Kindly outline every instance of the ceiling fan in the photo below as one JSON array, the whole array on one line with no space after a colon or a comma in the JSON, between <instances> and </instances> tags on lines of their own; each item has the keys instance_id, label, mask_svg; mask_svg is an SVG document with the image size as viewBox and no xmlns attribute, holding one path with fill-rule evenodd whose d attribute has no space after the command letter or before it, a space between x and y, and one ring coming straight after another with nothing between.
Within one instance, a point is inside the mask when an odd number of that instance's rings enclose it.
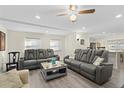
<instances>
[{"instance_id":1,"label":"ceiling fan","mask_svg":"<svg viewBox=\"0 0 124 93\"><path fill-rule=\"evenodd\" d=\"M78 6L76 5L70 5L68 11L67 11L63 13L60 13L56 16L64 16L69 15L70 19L72 22L76 22L77 18L77 15L80 14L91 14L95 12L95 9L82 10L78 11L77 8L78 10Z\"/></svg>"}]
</instances>

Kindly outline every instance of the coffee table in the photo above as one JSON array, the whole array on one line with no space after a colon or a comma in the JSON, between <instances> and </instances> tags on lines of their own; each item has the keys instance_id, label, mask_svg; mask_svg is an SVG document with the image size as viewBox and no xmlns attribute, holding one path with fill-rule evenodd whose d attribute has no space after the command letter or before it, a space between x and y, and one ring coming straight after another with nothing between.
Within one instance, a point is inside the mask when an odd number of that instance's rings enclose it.
<instances>
[{"instance_id":1,"label":"coffee table","mask_svg":"<svg viewBox=\"0 0 124 93\"><path fill-rule=\"evenodd\" d=\"M56 61L56 64L53 65L53 64L49 62L45 62L41 63L41 73L45 81L46 80L47 81L53 79L63 76L67 75L67 65L65 64L61 61Z\"/></svg>"}]
</instances>

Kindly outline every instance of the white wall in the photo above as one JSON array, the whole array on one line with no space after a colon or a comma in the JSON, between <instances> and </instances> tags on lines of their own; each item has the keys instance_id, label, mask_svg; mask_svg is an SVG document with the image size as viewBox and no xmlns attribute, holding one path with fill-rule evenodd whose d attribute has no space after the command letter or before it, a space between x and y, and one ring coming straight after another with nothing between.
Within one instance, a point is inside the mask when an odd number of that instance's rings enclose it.
<instances>
[{"instance_id":1,"label":"white wall","mask_svg":"<svg viewBox=\"0 0 124 93\"><path fill-rule=\"evenodd\" d=\"M21 53L21 57L23 56L24 52L24 39L27 37L36 38L40 38L41 40L41 48L47 49L45 48L50 48L50 41L51 39L55 39L60 40L61 44L61 51L55 52L55 54L59 54L62 60L63 58L63 57L69 54L70 56L70 54L74 54L74 50L78 48L80 48L84 49L88 47L89 45L89 39L88 35L84 34L81 38L85 40L84 43L84 45L80 45L80 42L76 40L76 33L74 32L66 36L52 35L47 34L35 33L29 32L31 33L25 32L9 31L7 31L8 35L8 52L13 51L20 51Z\"/></svg>"},{"instance_id":2,"label":"white wall","mask_svg":"<svg viewBox=\"0 0 124 93\"><path fill-rule=\"evenodd\" d=\"M6 28L5 28L2 26L0 26L0 31L4 32L6 35L6 39L5 43L6 41L6 46L5 51L0 51L0 71L3 70L5 70L5 63L7 62L6 58L7 60L7 32Z\"/></svg>"},{"instance_id":3,"label":"white wall","mask_svg":"<svg viewBox=\"0 0 124 93\"><path fill-rule=\"evenodd\" d=\"M74 32L70 34L65 37L65 54L68 55L73 55L74 54L74 50L79 48L80 49L86 49L89 45L89 36L86 34L82 35L81 39L84 39L84 45L80 45L80 43L81 42L77 41L76 37L76 33Z\"/></svg>"},{"instance_id":4,"label":"white wall","mask_svg":"<svg viewBox=\"0 0 124 93\"><path fill-rule=\"evenodd\" d=\"M55 53L55 54L59 54L62 60L64 55L65 56L64 54L65 50L64 51L65 47L65 41L64 43L65 37L64 36L52 35L47 34L35 33L29 32L31 33L25 32L23 32L11 31L6 32L8 33L8 52L13 51L20 51L21 53L21 58L23 56L24 52L24 40L26 37L35 38L40 38L41 40L41 48L45 49L50 48L50 41L51 39L55 39L60 40L61 48L63 50L56 52Z\"/></svg>"}]
</instances>

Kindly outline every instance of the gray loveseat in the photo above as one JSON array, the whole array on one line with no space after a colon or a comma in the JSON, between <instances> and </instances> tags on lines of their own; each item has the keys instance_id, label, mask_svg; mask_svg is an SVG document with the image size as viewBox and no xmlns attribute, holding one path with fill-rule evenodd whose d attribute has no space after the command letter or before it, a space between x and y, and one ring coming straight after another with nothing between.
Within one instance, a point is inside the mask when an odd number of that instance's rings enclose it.
<instances>
[{"instance_id":1,"label":"gray loveseat","mask_svg":"<svg viewBox=\"0 0 124 93\"><path fill-rule=\"evenodd\" d=\"M24 57L20 58L19 67L21 69L36 69L40 68L40 63L43 62L48 62L52 60L52 57L55 57L57 61L58 59L59 61L59 56L58 55L54 55L54 53L53 49L27 49L29 50L25 50L24 55Z\"/></svg>"},{"instance_id":2,"label":"gray loveseat","mask_svg":"<svg viewBox=\"0 0 124 93\"><path fill-rule=\"evenodd\" d=\"M75 52L75 57L73 58L69 58L69 56L67 56L64 58L64 62L67 64L68 68L69 68L77 72L91 80L99 84L102 84L109 80L109 78L110 78L112 74L113 64L109 64L108 61L108 51L102 50L86 49L85 50L81 49L76 49ZM102 58L104 58L103 64L102 62L100 65L100 66L93 65L93 63L98 56Z\"/></svg>"}]
</instances>

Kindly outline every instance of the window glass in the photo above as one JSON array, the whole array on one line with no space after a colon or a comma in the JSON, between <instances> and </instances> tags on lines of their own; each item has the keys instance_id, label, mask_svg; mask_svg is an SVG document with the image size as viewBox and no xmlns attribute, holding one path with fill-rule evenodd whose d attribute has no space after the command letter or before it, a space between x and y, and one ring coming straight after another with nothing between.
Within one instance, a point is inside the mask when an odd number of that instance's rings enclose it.
<instances>
[{"instance_id":1,"label":"window glass","mask_svg":"<svg viewBox=\"0 0 124 93\"><path fill-rule=\"evenodd\" d=\"M25 49L36 49L40 48L40 47L41 41L40 43L40 38L25 38Z\"/></svg>"},{"instance_id":2,"label":"window glass","mask_svg":"<svg viewBox=\"0 0 124 93\"><path fill-rule=\"evenodd\" d=\"M56 51L60 50L60 41L58 40L50 40L50 49L54 49L52 50Z\"/></svg>"}]
</instances>

